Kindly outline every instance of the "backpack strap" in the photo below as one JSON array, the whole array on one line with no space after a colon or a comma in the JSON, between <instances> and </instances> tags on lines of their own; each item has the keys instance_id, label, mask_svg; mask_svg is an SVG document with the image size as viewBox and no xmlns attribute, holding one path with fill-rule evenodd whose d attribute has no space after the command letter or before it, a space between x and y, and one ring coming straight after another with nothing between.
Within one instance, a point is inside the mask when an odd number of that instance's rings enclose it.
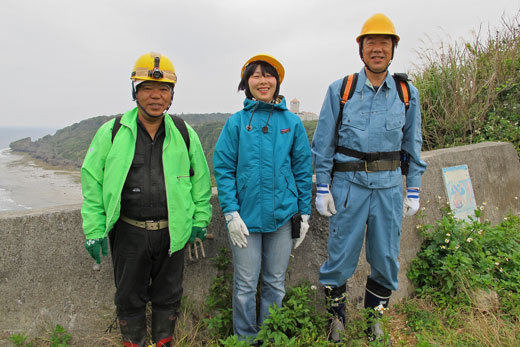
<instances>
[{"instance_id":1,"label":"backpack strap","mask_svg":"<svg viewBox=\"0 0 520 347\"><path fill-rule=\"evenodd\" d=\"M189 155L190 145L190 140L188 131L185 123L183 119L177 116L171 115L170 115L176 127L179 131L181 134L183 138ZM190 163L190 167L189 174L190 172L190 177L194 176L194 172L193 169Z\"/></svg>"},{"instance_id":2,"label":"backpack strap","mask_svg":"<svg viewBox=\"0 0 520 347\"><path fill-rule=\"evenodd\" d=\"M121 123L120 123L122 116L120 115L116 117L115 120L112 131L112 138L111 140L113 144L113 142L115 137L118 131L121 126Z\"/></svg>"},{"instance_id":3,"label":"backpack strap","mask_svg":"<svg viewBox=\"0 0 520 347\"><path fill-rule=\"evenodd\" d=\"M177 116L171 115L170 115L177 129L178 129L182 136L186 145L187 150L189 153L190 147L190 140L187 128L185 123L183 119Z\"/></svg>"},{"instance_id":4,"label":"backpack strap","mask_svg":"<svg viewBox=\"0 0 520 347\"><path fill-rule=\"evenodd\" d=\"M341 98L340 103L340 108L336 125L336 137L340 126L342 122L343 112L344 106L348 100L352 97L353 93L354 93L358 78L358 73L353 73L355 74L348 75L344 77L340 93Z\"/></svg>"},{"instance_id":5,"label":"backpack strap","mask_svg":"<svg viewBox=\"0 0 520 347\"><path fill-rule=\"evenodd\" d=\"M401 73L396 73L391 77L393 77L396 84L398 94L401 100L405 105L405 110L407 111L409 107L410 92L410 88L408 82L408 78L407 74Z\"/></svg>"},{"instance_id":6,"label":"backpack strap","mask_svg":"<svg viewBox=\"0 0 520 347\"><path fill-rule=\"evenodd\" d=\"M188 131L185 123L183 119L177 116L170 115L176 127L182 135L184 141L189 155L190 145L190 140ZM121 126L121 116L116 116L114 124L112 131L112 143L115 137ZM194 175L194 172L190 164L190 177Z\"/></svg>"}]
</instances>

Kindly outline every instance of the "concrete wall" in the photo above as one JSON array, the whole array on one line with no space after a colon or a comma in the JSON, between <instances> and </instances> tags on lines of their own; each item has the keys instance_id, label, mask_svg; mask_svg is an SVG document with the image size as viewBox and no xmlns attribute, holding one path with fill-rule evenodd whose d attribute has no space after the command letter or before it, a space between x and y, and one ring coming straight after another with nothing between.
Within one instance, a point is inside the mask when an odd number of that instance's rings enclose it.
<instances>
[{"instance_id":1,"label":"concrete wall","mask_svg":"<svg viewBox=\"0 0 520 347\"><path fill-rule=\"evenodd\" d=\"M84 238L81 227L80 205L69 205L48 209L0 213L0 233L2 240L0 247L0 343L13 333L26 332L32 336L41 336L41 332L60 324L83 345L89 345L88 338L101 335L114 317L113 295L114 287L110 257L104 258L100 271L92 271L93 261L83 247ZM512 145L505 143L484 143L480 144L427 152L422 155L429 167L423 178L421 201L425 217L421 220L415 217L404 218L400 258L401 268L399 278L400 288L392 297L393 302L410 295L413 289L405 274L418 249L421 241L416 230L417 223L431 223L440 216L439 206L447 201L442 176L442 168L464 164L468 165L477 203L486 202L485 218L496 224L510 209L515 213L520 213L520 179L520 163L516 152ZM327 256L328 221L313 210L310 230L306 239L294 253L291 259L287 275L287 285L294 285L306 279L319 286L318 269ZM207 258L197 261L186 260L184 288L188 298L200 302L204 300L216 271L212 261L222 247L228 247L227 235L224 226L224 220L215 195L212 200L214 208L214 217L209 228L215 239L205 241ZM357 271L348 283L349 299L361 303L369 267L362 254Z\"/></svg>"}]
</instances>

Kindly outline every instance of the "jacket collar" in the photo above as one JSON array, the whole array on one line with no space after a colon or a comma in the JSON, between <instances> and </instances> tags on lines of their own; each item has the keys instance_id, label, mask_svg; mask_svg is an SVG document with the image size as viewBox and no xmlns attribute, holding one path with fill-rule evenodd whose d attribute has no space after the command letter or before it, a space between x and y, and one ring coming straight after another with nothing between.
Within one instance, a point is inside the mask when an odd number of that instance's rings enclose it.
<instances>
[{"instance_id":1,"label":"jacket collar","mask_svg":"<svg viewBox=\"0 0 520 347\"><path fill-rule=\"evenodd\" d=\"M363 67L359 73L358 76L358 81L356 86L356 90L359 90L357 89L358 87L360 91L366 83L368 79L366 75L365 68ZM386 88L389 89L395 88L395 83L392 76L390 71L387 70L387 74L385 78L385 79L380 87L385 86L386 84Z\"/></svg>"},{"instance_id":2,"label":"jacket collar","mask_svg":"<svg viewBox=\"0 0 520 347\"><path fill-rule=\"evenodd\" d=\"M137 131L137 125L138 109L136 106L135 108L127 112L122 116L121 120L121 124L131 129L133 135L136 137ZM170 138L171 131L174 126L172 118L170 117L168 113L165 113L164 122L166 138Z\"/></svg>"},{"instance_id":3,"label":"jacket collar","mask_svg":"<svg viewBox=\"0 0 520 347\"><path fill-rule=\"evenodd\" d=\"M279 95L276 101L278 102L274 103L267 103L262 101L254 100L247 98L245 98L244 103L244 110L249 111L255 108L256 106L256 110L271 110L274 106L274 109L281 111L286 111L287 109L285 99L283 96Z\"/></svg>"}]
</instances>

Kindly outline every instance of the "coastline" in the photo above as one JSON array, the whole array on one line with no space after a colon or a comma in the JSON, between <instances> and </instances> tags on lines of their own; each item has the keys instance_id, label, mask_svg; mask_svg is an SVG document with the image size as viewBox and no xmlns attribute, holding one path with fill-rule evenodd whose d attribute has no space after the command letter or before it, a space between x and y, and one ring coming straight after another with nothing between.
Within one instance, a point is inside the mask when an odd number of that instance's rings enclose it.
<instances>
[{"instance_id":1,"label":"coastline","mask_svg":"<svg viewBox=\"0 0 520 347\"><path fill-rule=\"evenodd\" d=\"M7 148L0 149L0 211L22 210L81 203L82 201L80 178L80 170L64 167L57 167L33 158L27 153L14 152Z\"/></svg>"}]
</instances>

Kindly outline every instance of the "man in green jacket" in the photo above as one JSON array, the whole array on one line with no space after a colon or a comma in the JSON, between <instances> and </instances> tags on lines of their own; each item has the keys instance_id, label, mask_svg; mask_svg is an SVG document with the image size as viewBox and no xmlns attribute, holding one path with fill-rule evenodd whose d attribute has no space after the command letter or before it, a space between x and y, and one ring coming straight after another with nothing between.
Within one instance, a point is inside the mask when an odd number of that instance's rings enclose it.
<instances>
[{"instance_id":1,"label":"man in green jacket","mask_svg":"<svg viewBox=\"0 0 520 347\"><path fill-rule=\"evenodd\" d=\"M121 117L107 122L98 129L87 152L81 171L83 198L82 215L86 249L99 265L101 258L100 254L107 255L107 235L110 244L116 287L115 302L124 346L144 346L146 338L146 316L145 309L149 300L152 304L152 339L156 346L170 346L182 294L182 286L185 245L197 238L204 240L211 217L211 187L209 170L198 136L192 128L181 120L166 113L171 104L177 80L173 64L166 56L153 52L142 55L137 61L131 75L133 96L138 106Z\"/></svg>"}]
</instances>

